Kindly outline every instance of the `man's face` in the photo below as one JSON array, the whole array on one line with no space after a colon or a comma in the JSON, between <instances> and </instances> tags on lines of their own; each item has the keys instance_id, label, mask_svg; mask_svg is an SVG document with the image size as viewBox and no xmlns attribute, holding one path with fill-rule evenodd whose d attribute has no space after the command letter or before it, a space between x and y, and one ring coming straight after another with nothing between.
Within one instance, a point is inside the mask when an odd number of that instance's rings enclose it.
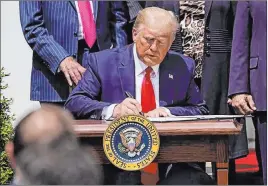
<instances>
[{"instance_id":1,"label":"man's face","mask_svg":"<svg viewBox=\"0 0 268 186\"><path fill-rule=\"evenodd\" d=\"M145 63L148 66L153 66L161 63L166 55L173 41L173 35L171 31L167 29L163 30L156 29L152 29L145 27L143 27L139 30L133 29L133 39L136 44L138 57L139 57L141 61Z\"/></svg>"}]
</instances>

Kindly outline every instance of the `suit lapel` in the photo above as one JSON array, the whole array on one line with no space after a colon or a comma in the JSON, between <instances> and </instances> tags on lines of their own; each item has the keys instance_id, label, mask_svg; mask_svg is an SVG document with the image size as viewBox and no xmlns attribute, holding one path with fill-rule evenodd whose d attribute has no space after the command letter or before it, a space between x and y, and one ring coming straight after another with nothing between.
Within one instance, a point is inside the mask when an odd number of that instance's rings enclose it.
<instances>
[{"instance_id":1,"label":"suit lapel","mask_svg":"<svg viewBox=\"0 0 268 186\"><path fill-rule=\"evenodd\" d=\"M135 67L133 53L133 44L131 45L127 46L126 52L122 52L122 60L123 61L119 62L118 68L122 90L122 91L125 96L125 91L127 91L133 95L135 99Z\"/></svg>"},{"instance_id":2,"label":"suit lapel","mask_svg":"<svg viewBox=\"0 0 268 186\"><path fill-rule=\"evenodd\" d=\"M76 4L75 6L75 1L69 1L70 4L77 13Z\"/></svg>"},{"instance_id":3,"label":"suit lapel","mask_svg":"<svg viewBox=\"0 0 268 186\"><path fill-rule=\"evenodd\" d=\"M174 70L172 70L173 68L168 63L168 53L164 60L160 65L159 70L159 104L160 106L164 106L168 104L172 104L173 102L175 91L174 91L176 86L177 87L174 83L176 77L175 76Z\"/></svg>"},{"instance_id":4,"label":"suit lapel","mask_svg":"<svg viewBox=\"0 0 268 186\"><path fill-rule=\"evenodd\" d=\"M211 8L213 1L212 0L210 1L205 1L205 21L206 21Z\"/></svg>"}]
</instances>

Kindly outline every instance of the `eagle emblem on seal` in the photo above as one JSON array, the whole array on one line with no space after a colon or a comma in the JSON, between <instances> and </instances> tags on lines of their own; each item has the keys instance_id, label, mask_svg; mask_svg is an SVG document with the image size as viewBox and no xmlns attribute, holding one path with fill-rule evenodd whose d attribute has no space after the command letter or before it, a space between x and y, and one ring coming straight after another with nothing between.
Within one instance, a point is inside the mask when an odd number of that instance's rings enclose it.
<instances>
[{"instance_id":1,"label":"eagle emblem on seal","mask_svg":"<svg viewBox=\"0 0 268 186\"><path fill-rule=\"evenodd\" d=\"M142 131L141 131L136 128L130 127L121 131L119 134L121 138L121 143L118 144L118 148L121 153L125 153L126 154L130 157L132 158L136 156L136 155L139 156L141 151L145 148L145 144L143 142L141 145L142 135L143 135Z\"/></svg>"}]
</instances>

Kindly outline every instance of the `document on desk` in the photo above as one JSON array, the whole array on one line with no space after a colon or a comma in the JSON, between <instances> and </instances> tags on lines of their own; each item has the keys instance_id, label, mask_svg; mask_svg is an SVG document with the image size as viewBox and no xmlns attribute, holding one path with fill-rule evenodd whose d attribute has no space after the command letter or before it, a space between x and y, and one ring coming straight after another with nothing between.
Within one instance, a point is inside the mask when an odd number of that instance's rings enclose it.
<instances>
[{"instance_id":1,"label":"document on desk","mask_svg":"<svg viewBox=\"0 0 268 186\"><path fill-rule=\"evenodd\" d=\"M231 119L247 117L251 117L252 116L238 115L194 115L192 116L180 116L162 117L158 117L154 118L148 117L149 120L153 122L170 122L183 121L187 121L204 120L214 120Z\"/></svg>"},{"instance_id":2,"label":"document on desk","mask_svg":"<svg viewBox=\"0 0 268 186\"><path fill-rule=\"evenodd\" d=\"M146 118L148 119L152 122L169 122L186 121L205 120L214 120L231 119L240 118L249 117L253 117L250 115L216 115L193 115L191 116L179 116L161 117L156 117L154 118L150 117ZM111 118L107 120L109 121L113 121L115 119Z\"/></svg>"}]
</instances>

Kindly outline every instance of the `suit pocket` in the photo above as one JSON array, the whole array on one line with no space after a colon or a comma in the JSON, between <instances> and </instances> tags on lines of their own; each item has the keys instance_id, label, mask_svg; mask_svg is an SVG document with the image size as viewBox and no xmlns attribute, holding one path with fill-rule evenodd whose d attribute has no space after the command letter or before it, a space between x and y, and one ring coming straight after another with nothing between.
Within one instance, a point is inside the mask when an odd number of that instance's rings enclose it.
<instances>
[{"instance_id":1,"label":"suit pocket","mask_svg":"<svg viewBox=\"0 0 268 186\"><path fill-rule=\"evenodd\" d=\"M250 59L250 70L255 69L257 69L258 65L258 62L259 58L257 57L253 57L251 58Z\"/></svg>"}]
</instances>

